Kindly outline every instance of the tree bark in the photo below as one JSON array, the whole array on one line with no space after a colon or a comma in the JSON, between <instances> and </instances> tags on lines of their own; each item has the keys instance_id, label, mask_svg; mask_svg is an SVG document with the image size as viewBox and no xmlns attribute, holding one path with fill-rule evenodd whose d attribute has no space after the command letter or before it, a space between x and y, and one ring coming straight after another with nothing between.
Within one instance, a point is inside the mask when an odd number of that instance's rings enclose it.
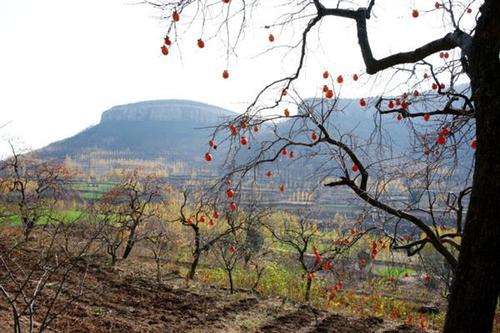
<instances>
[{"instance_id":1,"label":"tree bark","mask_svg":"<svg viewBox=\"0 0 500 333\"><path fill-rule=\"evenodd\" d=\"M229 283L230 289L230 294L233 294L234 292L234 287L232 274L232 270L228 270Z\"/></svg>"},{"instance_id":2,"label":"tree bark","mask_svg":"<svg viewBox=\"0 0 500 333\"><path fill-rule=\"evenodd\" d=\"M477 146L472 189L455 277L452 285L444 331L445 333L476 332L492 332L494 316L499 293L500 281L499 263L500 243L499 199L500 195L500 157L498 139L500 135L500 65L499 61L500 43L500 27L498 21L500 14L500 0L486 0L482 7L468 61L476 116L476 128Z\"/></svg>"},{"instance_id":3,"label":"tree bark","mask_svg":"<svg viewBox=\"0 0 500 333\"><path fill-rule=\"evenodd\" d=\"M307 280L305 290L305 301L308 302L310 301L310 292L312 283L312 279L308 277L307 276Z\"/></svg>"},{"instance_id":4,"label":"tree bark","mask_svg":"<svg viewBox=\"0 0 500 333\"><path fill-rule=\"evenodd\" d=\"M191 280L194 278L197 266L199 261L200 255L200 254L197 250L194 255L194 258L192 263L191 264L190 270L187 277L188 277L189 280Z\"/></svg>"},{"instance_id":5,"label":"tree bark","mask_svg":"<svg viewBox=\"0 0 500 333\"><path fill-rule=\"evenodd\" d=\"M126 246L122 258L125 259L129 256L135 243L136 235L135 237L136 232L137 224L134 223L131 228L130 231Z\"/></svg>"}]
</instances>

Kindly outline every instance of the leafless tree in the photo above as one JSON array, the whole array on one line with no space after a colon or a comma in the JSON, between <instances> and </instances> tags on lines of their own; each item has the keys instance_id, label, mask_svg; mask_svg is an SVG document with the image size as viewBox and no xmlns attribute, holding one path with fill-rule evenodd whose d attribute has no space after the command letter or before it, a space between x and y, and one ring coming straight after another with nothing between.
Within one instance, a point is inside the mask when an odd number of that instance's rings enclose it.
<instances>
[{"instance_id":1,"label":"leafless tree","mask_svg":"<svg viewBox=\"0 0 500 333\"><path fill-rule=\"evenodd\" d=\"M500 3L494 0L475 1L451 0L437 3L424 11L442 13L442 19L447 32L444 36L418 46L414 50L392 54L378 59L374 57L368 34L367 23L377 10L381 0L327 2L319 0L294 1L282 0L276 8L276 20L267 24L269 28L285 30L300 27L298 39L288 47L299 52L298 62L289 75L269 83L257 95L244 114L216 128L216 135L230 126L232 153L227 160L232 169L231 178L238 174L242 178L261 165L276 161L285 149L289 151L296 146L312 149L322 146L333 152L335 157L330 159L336 166L330 174L334 178L322 183L329 188L346 187L367 204L383 211L397 222L402 221L416 227L425 234L425 238L394 245L416 253L423 244L430 244L442 255L452 268L454 277L444 332L491 331L499 291L500 269L495 254L499 252L500 225L497 221L496 203L500 190L498 165L500 164L495 141L500 127L500 117L497 112L500 81L499 72L500 31L497 18L500 14ZM477 148L472 166L472 177L464 175L461 188L456 187L453 191L457 197L462 193L470 193L465 221L460 220L465 211L457 212L455 231L442 233L413 211L387 202L378 194L381 174L387 175L391 165L386 155L374 163L370 155L363 153L364 144L360 145L347 136L332 129L328 121L335 108L335 101L325 108L302 107L293 120L301 124L291 134L275 132L275 139L260 147L255 158L243 162L235 157L238 144L252 138L252 130L277 121L280 117L263 116L262 112L278 107L283 101L301 99L294 87L295 81L299 80L306 65L306 57L311 51L306 45L319 26L327 21L336 23L335 18L349 19L356 25L357 38L367 75L385 73L395 87L405 86L409 91L398 97L388 92L373 101L359 100L360 105L374 104L377 119L396 114L398 119L407 121L410 127L416 119L435 119L425 136L414 135L418 150L407 151L405 164L414 166L414 160L440 168L446 158L455 155L465 143ZM168 47L185 33L179 29L184 21L191 27L195 21L201 21L205 30L226 40L227 58L235 55L251 17L250 12L263 5L257 1L224 1L218 4L199 0L159 0L147 2L163 10L170 23L163 51L168 54ZM334 96L334 84L342 85L344 78L340 76L324 89L326 99ZM263 102L263 96L273 92L275 97L272 103ZM432 92L424 92L414 87L425 85L432 88ZM407 13L415 19L421 14L416 8ZM445 65L437 62L432 55L439 54ZM467 88L459 88L457 82L467 82ZM457 247L459 251L458 260L453 253ZM478 7L479 11L476 16L470 15ZM333 42L337 36L332 35L329 42ZM390 151L390 139L385 144ZM227 78L229 73L225 71L222 77ZM379 129L385 124L379 120ZM447 51L458 49L450 55ZM474 23L468 26L466 20ZM385 142L378 140L380 146Z\"/></svg>"},{"instance_id":2,"label":"leafless tree","mask_svg":"<svg viewBox=\"0 0 500 333\"><path fill-rule=\"evenodd\" d=\"M11 144L12 152L12 157L0 162L0 199L4 205L4 215L8 215L11 219L19 219L24 230L25 240L28 240L31 233L36 226L45 220L49 219L54 210L56 202L67 194L66 187L68 181L70 177L70 173L61 165L49 162L42 161L27 155L19 155Z\"/></svg>"},{"instance_id":3,"label":"leafless tree","mask_svg":"<svg viewBox=\"0 0 500 333\"><path fill-rule=\"evenodd\" d=\"M160 204L163 199L163 189L157 178L149 175L143 176L136 170L124 176L120 184L111 189L111 190L101 199L115 207L115 214L120 216L120 218L128 230L128 234L122 258L126 259L130 254L134 246L138 239L138 228L144 224L148 220L158 216L157 206L155 204Z\"/></svg>"},{"instance_id":4,"label":"leafless tree","mask_svg":"<svg viewBox=\"0 0 500 333\"><path fill-rule=\"evenodd\" d=\"M0 264L2 268L0 272L0 294L11 309L13 328L14 332L45 332L57 317L60 311L56 304L62 301L68 307L83 294L83 286L86 278L89 259L95 252L93 246L101 230L95 230L82 239L73 232L78 229L74 226L82 221L82 215L71 221L52 219L45 224L38 232L36 244L29 242L28 243L11 236L8 240L1 240ZM75 278L79 290L73 290L68 287L73 285ZM67 239L71 239L71 247L67 246ZM74 227L68 227L68 223Z\"/></svg>"},{"instance_id":5,"label":"leafless tree","mask_svg":"<svg viewBox=\"0 0 500 333\"><path fill-rule=\"evenodd\" d=\"M168 228L165 222L159 219L156 219L147 224L147 231L145 236L146 246L153 255L156 266L156 279L159 284L162 282L162 264L167 260L168 256L178 243L175 238L174 234Z\"/></svg>"},{"instance_id":6,"label":"leafless tree","mask_svg":"<svg viewBox=\"0 0 500 333\"><path fill-rule=\"evenodd\" d=\"M301 217L295 220L293 219L286 219L283 224L276 225L275 223L265 225L275 239L291 248L293 252L297 255L297 259L304 274L306 281L304 292L304 298L307 303L310 299L310 293L312 284L317 272L323 271L326 272L332 270L336 258L349 249L369 231L356 231L353 233L348 230L342 231L340 229L338 237L332 238L323 238L314 221L308 217ZM313 258L308 254L312 252Z\"/></svg>"}]
</instances>

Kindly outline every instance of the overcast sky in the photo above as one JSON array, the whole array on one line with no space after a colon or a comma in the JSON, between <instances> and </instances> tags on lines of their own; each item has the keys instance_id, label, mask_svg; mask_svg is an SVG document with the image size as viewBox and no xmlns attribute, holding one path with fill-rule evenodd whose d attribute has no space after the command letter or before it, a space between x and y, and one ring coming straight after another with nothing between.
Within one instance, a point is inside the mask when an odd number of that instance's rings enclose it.
<instances>
[{"instance_id":1,"label":"overcast sky","mask_svg":"<svg viewBox=\"0 0 500 333\"><path fill-rule=\"evenodd\" d=\"M185 35L181 60L179 50L174 48L167 57L161 56L160 49L166 25L152 8L132 4L124 0L0 0L0 125L12 122L0 131L0 154L5 155L7 138L13 138L24 148L36 149L49 143L75 134L87 127L99 122L101 113L114 105L146 100L179 98L196 100L240 111L263 84L290 72L296 60L293 54L285 57L279 51L254 57L269 47L268 31L260 27L247 34L238 58L226 62L223 44L216 40L207 41L207 47L202 50L197 49L196 40L201 33L195 29ZM427 0L399 1L380 1L373 19L369 23L370 38L376 57L405 50L444 34L442 15L436 12L423 13L425 9L433 9L433 2ZM355 27L353 21L328 17L313 37L309 47L311 51L299 86L303 94L314 96L322 85L321 74L324 69L347 76L364 71L355 38ZM374 92L373 81L365 77L357 84L344 84L342 96L363 96ZM272 9L257 17L256 28L267 24L273 13ZM231 80L221 80L221 71L227 67L231 70ZM422 13L418 19L411 18L412 8L419 8ZM280 39L286 32L274 31L279 46Z\"/></svg>"}]
</instances>

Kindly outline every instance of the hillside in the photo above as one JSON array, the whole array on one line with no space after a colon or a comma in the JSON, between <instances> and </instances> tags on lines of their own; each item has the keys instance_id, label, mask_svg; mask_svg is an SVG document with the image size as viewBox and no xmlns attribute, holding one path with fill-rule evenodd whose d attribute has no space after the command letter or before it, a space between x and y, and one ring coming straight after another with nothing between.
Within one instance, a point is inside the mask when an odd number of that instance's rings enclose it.
<instances>
[{"instance_id":1,"label":"hillside","mask_svg":"<svg viewBox=\"0 0 500 333\"><path fill-rule=\"evenodd\" d=\"M43 156L54 158L62 158L69 156L74 158L93 151L103 152L128 158L143 159L154 159L160 157L170 160L191 160L195 157L200 159L201 151L205 148L210 129L206 128L212 126L225 118L235 114L231 111L199 102L180 100L157 100L116 106L104 112L99 124L86 129L74 136L51 144L39 151Z\"/></svg>"},{"instance_id":2,"label":"hillside","mask_svg":"<svg viewBox=\"0 0 500 333\"><path fill-rule=\"evenodd\" d=\"M165 281L157 283L154 278L154 261L149 256L132 257L132 262L121 262L113 269L99 257L92 257L87 263L84 259L71 271L60 297L56 301L52 310L52 321L50 325L50 332L131 332L263 332L270 333L303 332L314 333L331 332L354 333L417 333L423 331L398 321L372 316L359 317L322 310L302 303L298 303L276 297L265 297L246 289L238 289L236 294L230 295L227 289L200 281L193 281L188 285L177 269L165 271ZM59 271L53 277L36 302L36 309L43 312L50 304L52 295L58 280L62 279L63 272ZM36 256L39 250L35 247L23 251L19 250L12 253L11 257L28 269L36 264ZM0 297L0 332L9 332L13 330L10 310L4 299ZM81 290L78 294L71 294L71 290ZM173 263L164 263L169 269ZM35 322L35 329L39 328L39 322Z\"/></svg>"}]
</instances>

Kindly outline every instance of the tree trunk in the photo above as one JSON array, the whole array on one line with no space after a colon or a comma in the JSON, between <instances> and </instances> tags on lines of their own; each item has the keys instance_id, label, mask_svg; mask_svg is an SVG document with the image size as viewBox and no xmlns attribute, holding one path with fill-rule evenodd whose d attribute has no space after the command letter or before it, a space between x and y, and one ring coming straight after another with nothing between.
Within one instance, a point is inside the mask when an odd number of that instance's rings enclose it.
<instances>
[{"instance_id":1,"label":"tree trunk","mask_svg":"<svg viewBox=\"0 0 500 333\"><path fill-rule=\"evenodd\" d=\"M229 283L230 289L230 294L233 294L234 292L234 287L232 274L232 270L228 270Z\"/></svg>"},{"instance_id":2,"label":"tree trunk","mask_svg":"<svg viewBox=\"0 0 500 333\"><path fill-rule=\"evenodd\" d=\"M498 139L500 135L500 66L499 62L500 40L500 27L497 20L500 15L500 0L486 0L481 9L481 15L478 22L469 59L469 71L472 83L473 100L476 112L476 127L477 147L472 189L455 277L453 281L444 331L445 333L476 332L492 332L495 310L499 293L500 281L499 263L500 243L499 199L500 195L500 157Z\"/></svg>"},{"instance_id":3,"label":"tree trunk","mask_svg":"<svg viewBox=\"0 0 500 333\"><path fill-rule=\"evenodd\" d=\"M312 282L312 278L308 277L307 278L305 293L305 301L308 302L310 301L310 293Z\"/></svg>"},{"instance_id":4,"label":"tree trunk","mask_svg":"<svg viewBox=\"0 0 500 333\"><path fill-rule=\"evenodd\" d=\"M194 241L195 249L193 254L194 258L189 272L187 278L191 281L194 277L201 253L201 244L200 239L199 228L196 226L192 226L192 227L194 234Z\"/></svg>"},{"instance_id":5,"label":"tree trunk","mask_svg":"<svg viewBox=\"0 0 500 333\"><path fill-rule=\"evenodd\" d=\"M161 258L157 257L155 258L156 264L156 275L157 283L160 284L161 284L162 277L161 276Z\"/></svg>"},{"instance_id":6,"label":"tree trunk","mask_svg":"<svg viewBox=\"0 0 500 333\"><path fill-rule=\"evenodd\" d=\"M196 251L194 255L194 258L192 264L191 262L191 267L187 277L188 277L189 280L192 280L194 277L199 260L200 256L200 252Z\"/></svg>"},{"instance_id":7,"label":"tree trunk","mask_svg":"<svg viewBox=\"0 0 500 333\"><path fill-rule=\"evenodd\" d=\"M129 236L127 242L122 258L125 259L129 256L135 243L136 237L135 235L136 233L137 224L133 224L130 230Z\"/></svg>"}]
</instances>

